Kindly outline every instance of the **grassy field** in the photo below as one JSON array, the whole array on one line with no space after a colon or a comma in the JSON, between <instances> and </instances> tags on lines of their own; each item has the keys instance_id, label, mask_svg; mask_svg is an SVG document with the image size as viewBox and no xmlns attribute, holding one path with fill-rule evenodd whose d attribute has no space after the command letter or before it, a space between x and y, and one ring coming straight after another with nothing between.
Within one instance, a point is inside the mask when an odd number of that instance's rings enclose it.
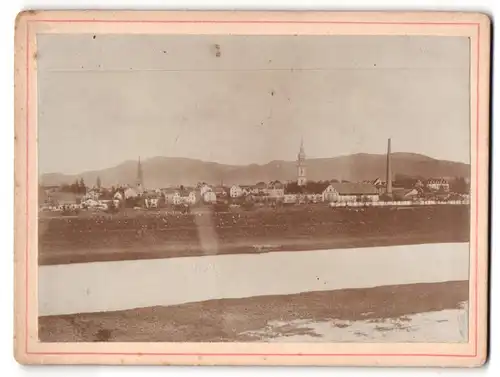
<instances>
[{"instance_id":1,"label":"grassy field","mask_svg":"<svg viewBox=\"0 0 500 377\"><path fill-rule=\"evenodd\" d=\"M352 325L354 321L363 321L374 324L373 331L381 332L409 330L413 314L460 309L468 299L468 281L390 286L362 289L348 289L332 291L312 292L281 296L266 296L237 299L222 299L164 307L151 307L123 311L39 317L39 339L44 342L211 342L227 342L232 341L249 342L262 341L262 337L254 334L267 328L270 324L278 322L284 324L274 329L274 336L286 337L297 335L308 335L320 339L311 328L292 326L299 321L309 321L309 323L330 323L334 327L343 328ZM435 321L438 328L442 329L447 319L440 319ZM371 334L358 334L368 338ZM391 326L387 326L388 319Z\"/></svg>"},{"instance_id":2,"label":"grassy field","mask_svg":"<svg viewBox=\"0 0 500 377\"><path fill-rule=\"evenodd\" d=\"M41 216L39 220L39 261L40 265L103 261L196 256L204 255L325 249L447 242L469 242L469 224L470 218L468 206L449 205L403 208L334 208L318 205L270 209L266 208L249 211L236 211L224 213L216 213L206 209L187 214L168 214L164 211L128 211L116 214L96 214L86 213L76 216Z\"/></svg>"}]
</instances>

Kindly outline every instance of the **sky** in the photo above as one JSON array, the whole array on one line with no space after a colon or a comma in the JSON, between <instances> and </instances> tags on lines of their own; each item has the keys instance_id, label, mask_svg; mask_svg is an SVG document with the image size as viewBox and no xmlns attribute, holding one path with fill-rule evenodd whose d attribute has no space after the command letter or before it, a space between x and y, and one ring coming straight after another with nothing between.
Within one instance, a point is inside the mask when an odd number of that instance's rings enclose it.
<instances>
[{"instance_id":1,"label":"sky","mask_svg":"<svg viewBox=\"0 0 500 377\"><path fill-rule=\"evenodd\" d=\"M469 39L460 37L370 36L255 36L91 35L41 34L37 37L39 173L57 172L71 174L111 167L128 160L146 159L154 156L185 157L229 164L263 164L273 160L295 160L303 137L307 158L330 157L355 153L385 153L388 138L392 139L392 151L420 153L436 158L470 163Z\"/></svg>"}]
</instances>

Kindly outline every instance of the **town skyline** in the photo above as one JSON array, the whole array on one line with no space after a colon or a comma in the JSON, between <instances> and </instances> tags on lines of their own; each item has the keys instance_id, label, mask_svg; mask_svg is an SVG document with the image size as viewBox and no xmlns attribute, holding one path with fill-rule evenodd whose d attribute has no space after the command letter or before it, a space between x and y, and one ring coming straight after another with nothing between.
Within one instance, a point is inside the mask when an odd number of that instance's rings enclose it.
<instances>
[{"instance_id":1,"label":"town skyline","mask_svg":"<svg viewBox=\"0 0 500 377\"><path fill-rule=\"evenodd\" d=\"M303 143L301 143L295 161L274 160L262 165L255 164L245 165L227 165L186 158L173 158L157 156L149 159L128 160L116 166L100 170L83 172L73 175L58 173L41 174L39 178L42 185L66 185L84 178L86 185L100 187L101 181L104 187L129 185L153 188L163 187L191 186L204 182L211 184L254 184L258 182L297 182L302 185L301 181L347 181L358 182L379 179L387 174L389 146L384 154L370 154L362 153L326 158L311 158L307 156ZM392 177L400 176L428 178L445 177L462 177L467 178L470 174L470 165L454 162L439 160L420 154L397 152L390 150L390 161L394 160L396 168Z\"/></svg>"}]
</instances>

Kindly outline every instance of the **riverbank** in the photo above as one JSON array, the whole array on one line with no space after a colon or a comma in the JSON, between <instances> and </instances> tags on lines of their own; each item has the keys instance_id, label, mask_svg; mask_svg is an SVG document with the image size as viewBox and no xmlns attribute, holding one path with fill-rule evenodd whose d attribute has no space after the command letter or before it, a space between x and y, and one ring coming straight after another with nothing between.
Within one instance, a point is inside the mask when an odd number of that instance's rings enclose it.
<instances>
[{"instance_id":1,"label":"riverbank","mask_svg":"<svg viewBox=\"0 0 500 377\"><path fill-rule=\"evenodd\" d=\"M426 342L467 342L467 326L466 303L468 299L468 281L450 281L437 283L383 286L371 288L308 292L290 295L272 295L256 297L211 300L170 306L158 306L120 311L39 317L39 339L44 342L256 342L281 341L313 341L317 342L346 341L366 342L375 341Z\"/></svg>"},{"instance_id":2,"label":"riverbank","mask_svg":"<svg viewBox=\"0 0 500 377\"><path fill-rule=\"evenodd\" d=\"M40 218L39 223L39 241L38 260L40 265L83 263L88 262L187 257L209 255L235 254L346 248L457 242L468 242L470 231L469 206L442 206L406 208L402 209L388 208L333 209L323 206L311 206L261 210L233 213L196 213L185 215L168 215L161 212L141 212L128 217L123 214L90 217L60 218Z\"/></svg>"}]
</instances>

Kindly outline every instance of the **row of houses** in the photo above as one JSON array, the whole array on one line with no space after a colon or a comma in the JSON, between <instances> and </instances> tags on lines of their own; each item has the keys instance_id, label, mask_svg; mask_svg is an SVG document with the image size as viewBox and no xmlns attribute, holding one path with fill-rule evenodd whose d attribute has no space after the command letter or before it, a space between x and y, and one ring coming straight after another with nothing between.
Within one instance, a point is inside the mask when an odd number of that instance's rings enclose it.
<instances>
[{"instance_id":1,"label":"row of houses","mask_svg":"<svg viewBox=\"0 0 500 377\"><path fill-rule=\"evenodd\" d=\"M102 189L91 189L85 195L49 190L40 199L41 205L58 207L78 204L83 206L103 208L109 204L111 198L116 205L125 200L132 199L140 199L141 205L150 208L157 208L162 203L176 205L194 205L198 203L214 203L220 200L243 199L256 201L269 199L287 203L314 202L378 202L385 191L385 183L378 179L373 181L360 183L340 182L322 182L299 188L301 192L293 192L288 185L278 181L262 182L252 185L213 186L206 184L202 184L195 187L176 187L151 190L143 190L138 187L127 186L118 188L111 196L103 200ZM402 200L412 199L421 193L420 187L425 186L421 182L417 182L414 189L405 189L394 188L392 192ZM432 179L425 182L426 186L434 191L449 191L449 183L443 179Z\"/></svg>"},{"instance_id":2,"label":"row of houses","mask_svg":"<svg viewBox=\"0 0 500 377\"><path fill-rule=\"evenodd\" d=\"M200 202L209 203L214 203L220 200L238 199L257 200L273 199L289 203L305 200L315 202L324 201L355 201L361 198L366 201L379 201L379 194L375 185L360 183L327 183L316 185L310 189L299 192L289 192L284 184L278 181L274 181L269 184L261 183L253 186L233 185L229 187L204 185L196 188L168 188L142 192L130 187L124 193L118 192L113 197L118 200L140 197L144 199L148 206L155 207L162 198L166 203L175 205L184 204L193 205Z\"/></svg>"},{"instance_id":3,"label":"row of houses","mask_svg":"<svg viewBox=\"0 0 500 377\"><path fill-rule=\"evenodd\" d=\"M425 187L432 191L437 191L450 192L450 184L448 180L443 178L432 178L423 182L420 180L416 180L415 185L416 188L421 188ZM384 192L386 188L387 183L379 178L372 181L366 181L363 183L370 183L374 185L380 193Z\"/></svg>"}]
</instances>

